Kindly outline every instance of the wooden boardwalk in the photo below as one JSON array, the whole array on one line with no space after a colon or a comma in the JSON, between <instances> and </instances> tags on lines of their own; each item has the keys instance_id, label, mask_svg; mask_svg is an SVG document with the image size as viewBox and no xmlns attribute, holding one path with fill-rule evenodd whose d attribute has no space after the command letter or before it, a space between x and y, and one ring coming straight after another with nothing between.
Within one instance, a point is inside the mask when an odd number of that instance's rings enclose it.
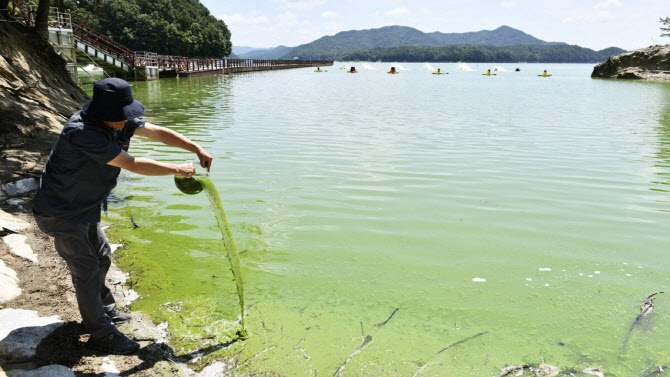
<instances>
[{"instance_id":1,"label":"wooden boardwalk","mask_svg":"<svg viewBox=\"0 0 670 377\"><path fill-rule=\"evenodd\" d=\"M68 69L77 81L77 61L86 61L102 67L107 75L137 80L147 80L171 77L186 77L202 75L225 74L307 67L332 66L333 60L273 60L251 59L200 58L164 55L146 51L134 51L108 37L82 22L73 19L69 11L51 7L49 19L49 38L52 45L66 60ZM15 20L30 26L34 25L34 13L32 7L24 0L14 0L12 4Z\"/></svg>"}]
</instances>

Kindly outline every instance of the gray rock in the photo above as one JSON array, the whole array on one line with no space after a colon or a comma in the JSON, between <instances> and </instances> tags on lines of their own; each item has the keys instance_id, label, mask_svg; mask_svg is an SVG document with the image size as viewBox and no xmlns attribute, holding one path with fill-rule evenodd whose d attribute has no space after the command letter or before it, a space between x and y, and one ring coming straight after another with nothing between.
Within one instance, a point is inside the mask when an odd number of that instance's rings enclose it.
<instances>
[{"instance_id":1,"label":"gray rock","mask_svg":"<svg viewBox=\"0 0 670 377\"><path fill-rule=\"evenodd\" d=\"M186 377L193 376L193 372L184 365L182 364L174 363L166 361L160 361L153 365L153 372L156 377ZM217 376L223 376L222 374Z\"/></svg>"},{"instance_id":2,"label":"gray rock","mask_svg":"<svg viewBox=\"0 0 670 377\"><path fill-rule=\"evenodd\" d=\"M14 370L7 372L7 377L74 377L75 375L73 371L64 366L60 365L48 365L50 366L45 366L38 369L28 371L22 370Z\"/></svg>"},{"instance_id":3,"label":"gray rock","mask_svg":"<svg viewBox=\"0 0 670 377\"><path fill-rule=\"evenodd\" d=\"M2 189L6 195L11 196L17 196L26 194L37 189L39 185L38 180L34 178L27 178L17 181L3 184Z\"/></svg>"},{"instance_id":4,"label":"gray rock","mask_svg":"<svg viewBox=\"0 0 670 377\"><path fill-rule=\"evenodd\" d=\"M156 325L146 316L139 312L133 312L132 314L133 320L120 326L121 331L128 335L129 337L138 341L143 340L151 340L157 343L167 343L168 334L166 330L166 326Z\"/></svg>"},{"instance_id":5,"label":"gray rock","mask_svg":"<svg viewBox=\"0 0 670 377\"><path fill-rule=\"evenodd\" d=\"M25 213L27 211L24 205L26 201L22 199L19 199L15 198L13 199L9 199L5 201L6 204L10 206L14 207L18 210Z\"/></svg>"},{"instance_id":6,"label":"gray rock","mask_svg":"<svg viewBox=\"0 0 670 377\"><path fill-rule=\"evenodd\" d=\"M22 199L10 199L6 200L6 203L11 206L19 206L23 205L25 201Z\"/></svg>"},{"instance_id":7,"label":"gray rock","mask_svg":"<svg viewBox=\"0 0 670 377\"><path fill-rule=\"evenodd\" d=\"M670 45L664 46L657 45L626 53L611 57L606 61L595 66L593 71L591 77L596 78L640 79L644 80L665 81L670 81Z\"/></svg>"},{"instance_id":8,"label":"gray rock","mask_svg":"<svg viewBox=\"0 0 670 377\"><path fill-rule=\"evenodd\" d=\"M9 362L21 362L31 360L35 355L37 345L47 336L63 324L57 316L45 317L40 317L36 311L20 309L4 309L0 311L0 359Z\"/></svg>"},{"instance_id":9,"label":"gray rock","mask_svg":"<svg viewBox=\"0 0 670 377\"><path fill-rule=\"evenodd\" d=\"M227 365L222 362L217 361L204 368L201 372L197 374L197 377L213 377L224 376L227 369L228 369Z\"/></svg>"}]
</instances>

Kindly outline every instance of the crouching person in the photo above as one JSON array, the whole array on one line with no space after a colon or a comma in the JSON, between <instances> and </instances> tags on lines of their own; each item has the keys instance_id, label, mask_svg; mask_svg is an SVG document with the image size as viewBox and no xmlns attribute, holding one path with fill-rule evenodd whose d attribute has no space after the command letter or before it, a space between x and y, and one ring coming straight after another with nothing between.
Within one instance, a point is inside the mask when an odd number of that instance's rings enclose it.
<instances>
[{"instance_id":1,"label":"crouching person","mask_svg":"<svg viewBox=\"0 0 670 377\"><path fill-rule=\"evenodd\" d=\"M130 316L116 310L114 297L105 283L105 278L112 261L110 245L100 225L101 209L106 209L106 199L115 186L121 169L145 175L175 175L190 177L196 172L192 164L175 165L144 158L134 158L127 152L132 135L139 135L190 151L197 155L202 167L209 169L213 158L201 147L175 131L145 122L142 118L145 111L144 106L133 98L129 83L120 79L111 78L101 80L94 84L93 98L88 102L67 121L52 150L41 177L40 186L34 197L34 215L39 228L54 239L55 249L65 261L70 271L82 320L90 336L87 346L98 351L114 354L130 354L139 350L139 345L117 330L116 325L131 320Z\"/></svg>"}]
</instances>

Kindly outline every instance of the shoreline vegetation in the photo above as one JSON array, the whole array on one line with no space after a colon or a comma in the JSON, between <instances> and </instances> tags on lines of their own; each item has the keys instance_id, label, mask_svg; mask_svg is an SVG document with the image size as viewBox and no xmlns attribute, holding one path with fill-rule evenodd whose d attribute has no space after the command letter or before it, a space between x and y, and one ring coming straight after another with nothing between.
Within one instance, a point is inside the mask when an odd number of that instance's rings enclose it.
<instances>
[{"instance_id":1,"label":"shoreline vegetation","mask_svg":"<svg viewBox=\"0 0 670 377\"><path fill-rule=\"evenodd\" d=\"M13 313L22 321L39 316L41 321L15 322L4 341L2 350L10 349L13 353L0 354L0 376L50 366L61 375L101 375L118 372L125 376L188 376L197 375L187 366L188 362L198 359L206 350L200 350L177 356L167 342L166 324L156 325L139 313L132 313L134 319L128 331L134 339L143 342L143 349L135 356L98 356L84 349L86 338L75 303L74 290L64 263L54 252L51 240L37 229L30 213L32 192L28 191L18 194L0 196L2 236L19 235L34 253L37 263L12 254L6 239L0 250L0 282L4 292L16 291L20 289L20 295L0 301L0 313ZM0 22L0 117L4 125L0 129L0 158L3 162L0 171L0 183L4 184L27 178L35 184L63 123L89 97L72 82L64 67L64 61L33 31L21 25ZM615 57L602 64L604 72L595 77L642 78L651 80L670 81L670 46L654 46L649 48ZM121 301L128 306L135 295L132 289L133 280L117 268L109 279ZM198 376L221 375L235 366L233 360L222 360L207 366ZM501 370L500 376L513 375L534 368L553 373L555 368L542 362L537 366L513 366ZM574 373L586 375L604 375L598 368ZM31 336L18 330L28 327L37 329ZM373 340L364 341L350 358ZM40 369L35 375L46 375L48 370ZM651 75L642 75L642 71L653 71ZM457 346L459 341L443 349ZM654 369L647 375L657 375ZM8 224L22 224L18 228ZM498 51L488 46L487 51ZM392 314L382 325L391 320Z\"/></svg>"},{"instance_id":2,"label":"shoreline vegetation","mask_svg":"<svg viewBox=\"0 0 670 377\"><path fill-rule=\"evenodd\" d=\"M600 51L596 51L572 45L550 45L544 46L536 45L494 46L452 45L441 47L409 46L405 47L379 48L358 51L337 56L338 61L355 61L360 60L390 62L462 62L485 63L517 63L521 62L538 63L596 63L625 50L610 48Z\"/></svg>"}]
</instances>

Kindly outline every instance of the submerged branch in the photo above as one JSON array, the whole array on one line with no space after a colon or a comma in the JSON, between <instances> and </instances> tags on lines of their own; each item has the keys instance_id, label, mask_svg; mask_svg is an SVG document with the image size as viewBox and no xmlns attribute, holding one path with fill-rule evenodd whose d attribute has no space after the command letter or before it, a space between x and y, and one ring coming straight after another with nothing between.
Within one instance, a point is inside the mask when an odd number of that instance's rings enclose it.
<instances>
[{"instance_id":1,"label":"submerged branch","mask_svg":"<svg viewBox=\"0 0 670 377\"><path fill-rule=\"evenodd\" d=\"M657 366L651 366L646 370L645 370L641 376L642 377L655 377L660 375L663 374L668 367L666 366L659 365Z\"/></svg>"},{"instance_id":2,"label":"submerged branch","mask_svg":"<svg viewBox=\"0 0 670 377\"><path fill-rule=\"evenodd\" d=\"M362 344L351 354L349 356L344 362L338 369L333 376L333 377L337 377L343 372L346 365L353 357L362 351L365 347L371 343L373 339L370 335L366 335L364 339Z\"/></svg>"},{"instance_id":3,"label":"submerged branch","mask_svg":"<svg viewBox=\"0 0 670 377\"><path fill-rule=\"evenodd\" d=\"M645 299L640 306L640 312L631 325L627 334L623 342L622 351L625 351L633 332L638 326L642 326L641 321L653 311L654 305L654 301L657 295L664 293L663 291L659 291L649 295Z\"/></svg>"},{"instance_id":4,"label":"submerged branch","mask_svg":"<svg viewBox=\"0 0 670 377\"><path fill-rule=\"evenodd\" d=\"M400 308L395 308L388 318L384 321L375 325L379 328L385 326L393 317L399 309Z\"/></svg>"},{"instance_id":5,"label":"submerged branch","mask_svg":"<svg viewBox=\"0 0 670 377\"><path fill-rule=\"evenodd\" d=\"M428 366L430 361L440 354L465 342L473 339L479 337L488 333L488 331L485 331L460 340L445 347L439 351L429 358L426 362L412 377L415 377L422 373Z\"/></svg>"}]
</instances>

